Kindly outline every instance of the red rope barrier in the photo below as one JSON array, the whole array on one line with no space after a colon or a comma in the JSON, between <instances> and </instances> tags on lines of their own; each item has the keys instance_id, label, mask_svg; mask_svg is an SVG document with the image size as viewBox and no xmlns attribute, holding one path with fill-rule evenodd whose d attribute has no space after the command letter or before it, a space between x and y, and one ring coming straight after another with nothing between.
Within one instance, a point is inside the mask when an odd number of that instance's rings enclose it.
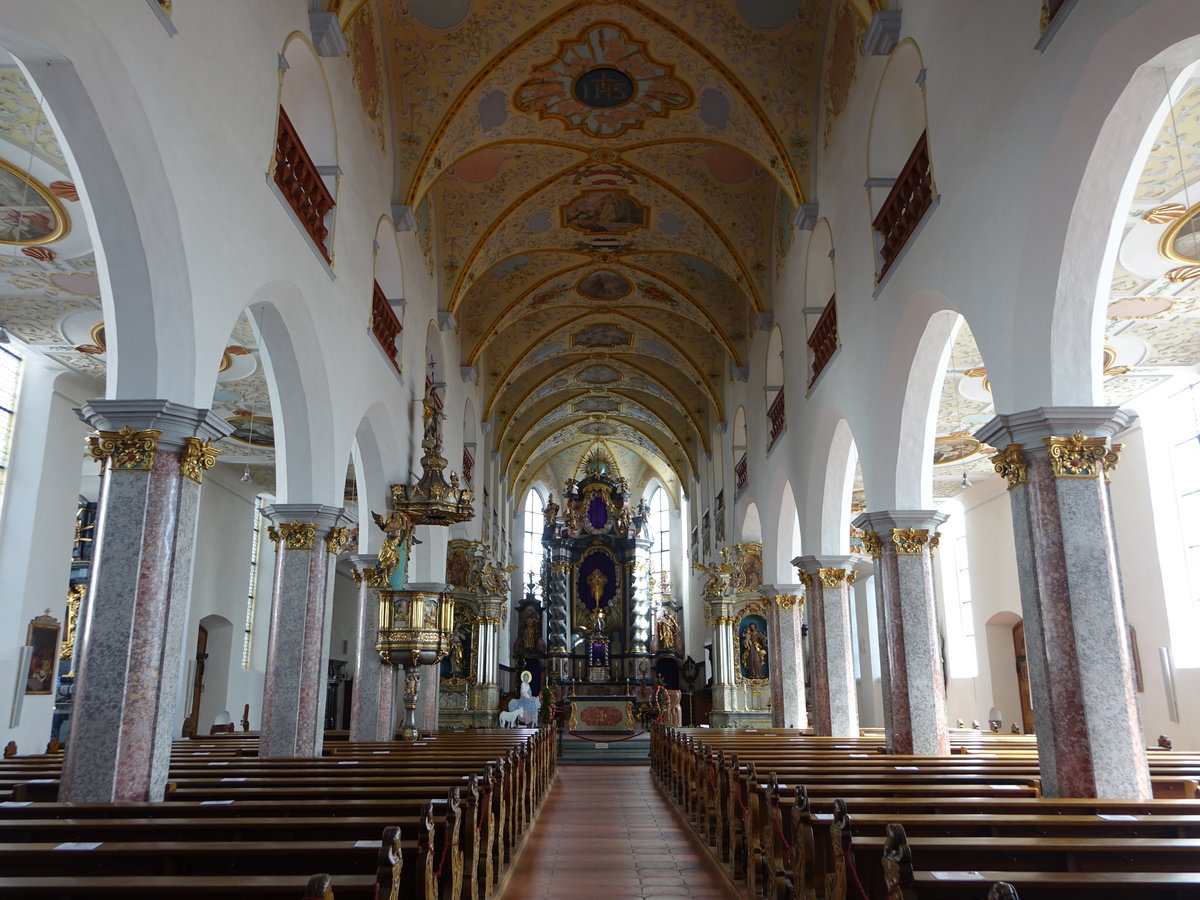
<instances>
[{"instance_id":1,"label":"red rope barrier","mask_svg":"<svg viewBox=\"0 0 1200 900\"><path fill-rule=\"evenodd\" d=\"M450 842L449 835L450 825L448 819L444 828L443 850L437 868L434 873L435 879L440 878L442 873L448 852L452 846L457 847L458 841Z\"/></svg>"},{"instance_id":2,"label":"red rope barrier","mask_svg":"<svg viewBox=\"0 0 1200 900\"><path fill-rule=\"evenodd\" d=\"M603 740L588 737L582 733L571 731L569 734L573 737L597 743L609 743L620 742L630 740L646 733L645 731L639 731L626 737L607 738Z\"/></svg>"},{"instance_id":3,"label":"red rope barrier","mask_svg":"<svg viewBox=\"0 0 1200 900\"><path fill-rule=\"evenodd\" d=\"M789 865L793 860L793 855L792 846L787 840L783 826L782 819L782 813L777 809L776 811L775 822L778 832L786 850L786 861Z\"/></svg>"},{"instance_id":4,"label":"red rope barrier","mask_svg":"<svg viewBox=\"0 0 1200 900\"><path fill-rule=\"evenodd\" d=\"M869 896L861 881L856 869L853 852L853 845L852 840L847 845L844 855L846 860L847 869L853 877L854 882L862 900L870 900Z\"/></svg>"},{"instance_id":5,"label":"red rope barrier","mask_svg":"<svg viewBox=\"0 0 1200 900\"><path fill-rule=\"evenodd\" d=\"M484 817L481 811L489 799L493 789L490 786L480 792L478 801L477 818L477 833L481 832L484 824Z\"/></svg>"}]
</instances>

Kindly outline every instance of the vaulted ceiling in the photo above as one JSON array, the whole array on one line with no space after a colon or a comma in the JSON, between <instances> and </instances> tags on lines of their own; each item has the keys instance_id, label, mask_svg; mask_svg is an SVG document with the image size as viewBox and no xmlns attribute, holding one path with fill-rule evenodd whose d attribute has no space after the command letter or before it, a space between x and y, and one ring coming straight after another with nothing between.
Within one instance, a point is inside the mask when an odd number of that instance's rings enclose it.
<instances>
[{"instance_id":1,"label":"vaulted ceiling","mask_svg":"<svg viewBox=\"0 0 1200 900\"><path fill-rule=\"evenodd\" d=\"M341 11L364 82L372 34L380 39L378 74L386 81L394 127L397 195L412 211L441 307L456 317L463 364L477 370L485 420L491 421L503 468L517 493L565 449L577 456L598 440L641 457L648 473L687 475L695 471L717 423L726 420L721 389L732 368L743 367L754 318L767 309L777 264L790 239L793 212L806 196L815 119L813 109L829 0L676 0L588 2L581 0L394 0Z\"/></svg>"}]
</instances>

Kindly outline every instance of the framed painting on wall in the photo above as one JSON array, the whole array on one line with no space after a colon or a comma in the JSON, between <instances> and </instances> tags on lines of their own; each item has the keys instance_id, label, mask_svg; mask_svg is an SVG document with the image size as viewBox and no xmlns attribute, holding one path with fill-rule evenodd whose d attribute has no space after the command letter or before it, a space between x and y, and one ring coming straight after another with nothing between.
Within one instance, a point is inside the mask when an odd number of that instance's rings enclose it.
<instances>
[{"instance_id":1,"label":"framed painting on wall","mask_svg":"<svg viewBox=\"0 0 1200 900\"><path fill-rule=\"evenodd\" d=\"M54 688L54 675L57 656L60 622L47 613L34 619L29 623L27 644L32 648L24 693L28 695L51 694Z\"/></svg>"}]
</instances>

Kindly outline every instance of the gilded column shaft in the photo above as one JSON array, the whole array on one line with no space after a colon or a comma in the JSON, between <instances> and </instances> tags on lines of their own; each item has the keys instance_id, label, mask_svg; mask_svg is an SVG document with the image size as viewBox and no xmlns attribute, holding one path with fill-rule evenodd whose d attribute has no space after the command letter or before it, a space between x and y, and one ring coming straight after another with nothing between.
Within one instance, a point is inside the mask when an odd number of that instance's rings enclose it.
<instances>
[{"instance_id":1,"label":"gilded column shaft","mask_svg":"<svg viewBox=\"0 0 1200 900\"><path fill-rule=\"evenodd\" d=\"M1051 796L1145 799L1152 794L1137 702L1123 593L1118 568L1108 480L1117 463L1120 447L1109 439L1131 422L1131 416L1114 407L1089 408L1045 408L997 417L978 433L981 440L1003 449L995 458L996 468L1009 484L1030 683L1044 794Z\"/></svg>"},{"instance_id":2,"label":"gilded column shaft","mask_svg":"<svg viewBox=\"0 0 1200 900\"><path fill-rule=\"evenodd\" d=\"M162 801L168 773L190 592L201 482L215 455L210 443L226 434L229 426L210 412L159 400L93 400L76 412L100 431L91 441L92 455L103 464L95 536L95 556L82 619L87 623L74 648L76 676L73 711L59 797L73 802Z\"/></svg>"}]
</instances>

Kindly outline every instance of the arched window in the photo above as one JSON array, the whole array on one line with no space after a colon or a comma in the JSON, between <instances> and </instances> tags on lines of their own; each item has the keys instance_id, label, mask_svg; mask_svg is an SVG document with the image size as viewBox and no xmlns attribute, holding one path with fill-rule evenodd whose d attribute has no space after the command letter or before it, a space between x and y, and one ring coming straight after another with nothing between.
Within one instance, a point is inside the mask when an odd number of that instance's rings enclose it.
<instances>
[{"instance_id":1,"label":"arched window","mask_svg":"<svg viewBox=\"0 0 1200 900\"><path fill-rule=\"evenodd\" d=\"M23 364L23 358L8 346L0 346L0 497L2 497L8 473L10 449Z\"/></svg>"},{"instance_id":2,"label":"arched window","mask_svg":"<svg viewBox=\"0 0 1200 900\"><path fill-rule=\"evenodd\" d=\"M662 572L671 573L671 557L670 516L671 506L670 497L665 489L657 487L650 501L649 532L654 542L652 549L652 572L661 586Z\"/></svg>"},{"instance_id":3,"label":"arched window","mask_svg":"<svg viewBox=\"0 0 1200 900\"><path fill-rule=\"evenodd\" d=\"M544 523L543 509L545 503L537 490L531 488L527 494L524 505L524 543L522 584L528 584L531 573L535 584L539 583L544 556L544 549L541 542Z\"/></svg>"}]
</instances>

